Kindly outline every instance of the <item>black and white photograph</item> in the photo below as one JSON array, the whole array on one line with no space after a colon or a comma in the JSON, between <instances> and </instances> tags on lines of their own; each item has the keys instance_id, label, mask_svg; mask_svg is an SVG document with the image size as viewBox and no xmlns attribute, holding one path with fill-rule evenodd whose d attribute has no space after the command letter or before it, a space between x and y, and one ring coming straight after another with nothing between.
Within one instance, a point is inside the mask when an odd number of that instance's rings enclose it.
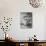
<instances>
[{"instance_id":1,"label":"black and white photograph","mask_svg":"<svg viewBox=\"0 0 46 46\"><path fill-rule=\"evenodd\" d=\"M20 26L23 30L24 29L32 28L32 12L21 12L20 15Z\"/></svg>"}]
</instances>

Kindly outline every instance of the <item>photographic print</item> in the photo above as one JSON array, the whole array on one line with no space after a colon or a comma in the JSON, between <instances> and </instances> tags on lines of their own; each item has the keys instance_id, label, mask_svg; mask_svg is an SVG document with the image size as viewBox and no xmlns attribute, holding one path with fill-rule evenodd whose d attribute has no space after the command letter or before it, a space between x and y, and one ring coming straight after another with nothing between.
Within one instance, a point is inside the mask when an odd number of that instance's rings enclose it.
<instances>
[{"instance_id":1,"label":"photographic print","mask_svg":"<svg viewBox=\"0 0 46 46\"><path fill-rule=\"evenodd\" d=\"M21 12L20 15L20 27L24 29L31 28L32 28L32 12Z\"/></svg>"}]
</instances>

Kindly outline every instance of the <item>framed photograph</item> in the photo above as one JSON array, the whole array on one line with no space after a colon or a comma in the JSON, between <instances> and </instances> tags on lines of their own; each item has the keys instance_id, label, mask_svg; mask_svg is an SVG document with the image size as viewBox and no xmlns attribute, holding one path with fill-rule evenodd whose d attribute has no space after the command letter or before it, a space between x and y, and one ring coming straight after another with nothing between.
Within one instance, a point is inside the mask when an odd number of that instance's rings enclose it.
<instances>
[{"instance_id":1,"label":"framed photograph","mask_svg":"<svg viewBox=\"0 0 46 46\"><path fill-rule=\"evenodd\" d=\"M23 30L24 29L32 28L32 12L21 12L20 15L20 26Z\"/></svg>"}]
</instances>

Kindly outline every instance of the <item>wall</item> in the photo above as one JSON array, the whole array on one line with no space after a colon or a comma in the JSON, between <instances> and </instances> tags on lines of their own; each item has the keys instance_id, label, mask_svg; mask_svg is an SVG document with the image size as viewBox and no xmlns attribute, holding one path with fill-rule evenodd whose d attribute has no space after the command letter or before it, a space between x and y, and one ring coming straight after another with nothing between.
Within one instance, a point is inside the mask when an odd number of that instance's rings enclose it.
<instances>
[{"instance_id":1,"label":"wall","mask_svg":"<svg viewBox=\"0 0 46 46\"><path fill-rule=\"evenodd\" d=\"M13 20L12 25L10 31L7 32L9 33L18 40L26 40L30 38L28 37L32 37L35 33L36 34L38 39L41 40L42 40L46 39L45 36L46 32L45 34L46 27L45 29L46 25L45 27L46 22L45 24L46 19L45 21L46 12L45 14L46 10L46 8L44 7L36 8L36 9L30 6L29 1L27 0L0 0L0 17L6 16L7 17L13 17ZM32 22L33 26L32 29L21 29L20 26L20 12L32 12L33 14L33 24ZM3 35L1 33L5 34L1 31L0 30L0 35ZM0 40L1 39L4 37L0 36Z\"/></svg>"}]
</instances>

